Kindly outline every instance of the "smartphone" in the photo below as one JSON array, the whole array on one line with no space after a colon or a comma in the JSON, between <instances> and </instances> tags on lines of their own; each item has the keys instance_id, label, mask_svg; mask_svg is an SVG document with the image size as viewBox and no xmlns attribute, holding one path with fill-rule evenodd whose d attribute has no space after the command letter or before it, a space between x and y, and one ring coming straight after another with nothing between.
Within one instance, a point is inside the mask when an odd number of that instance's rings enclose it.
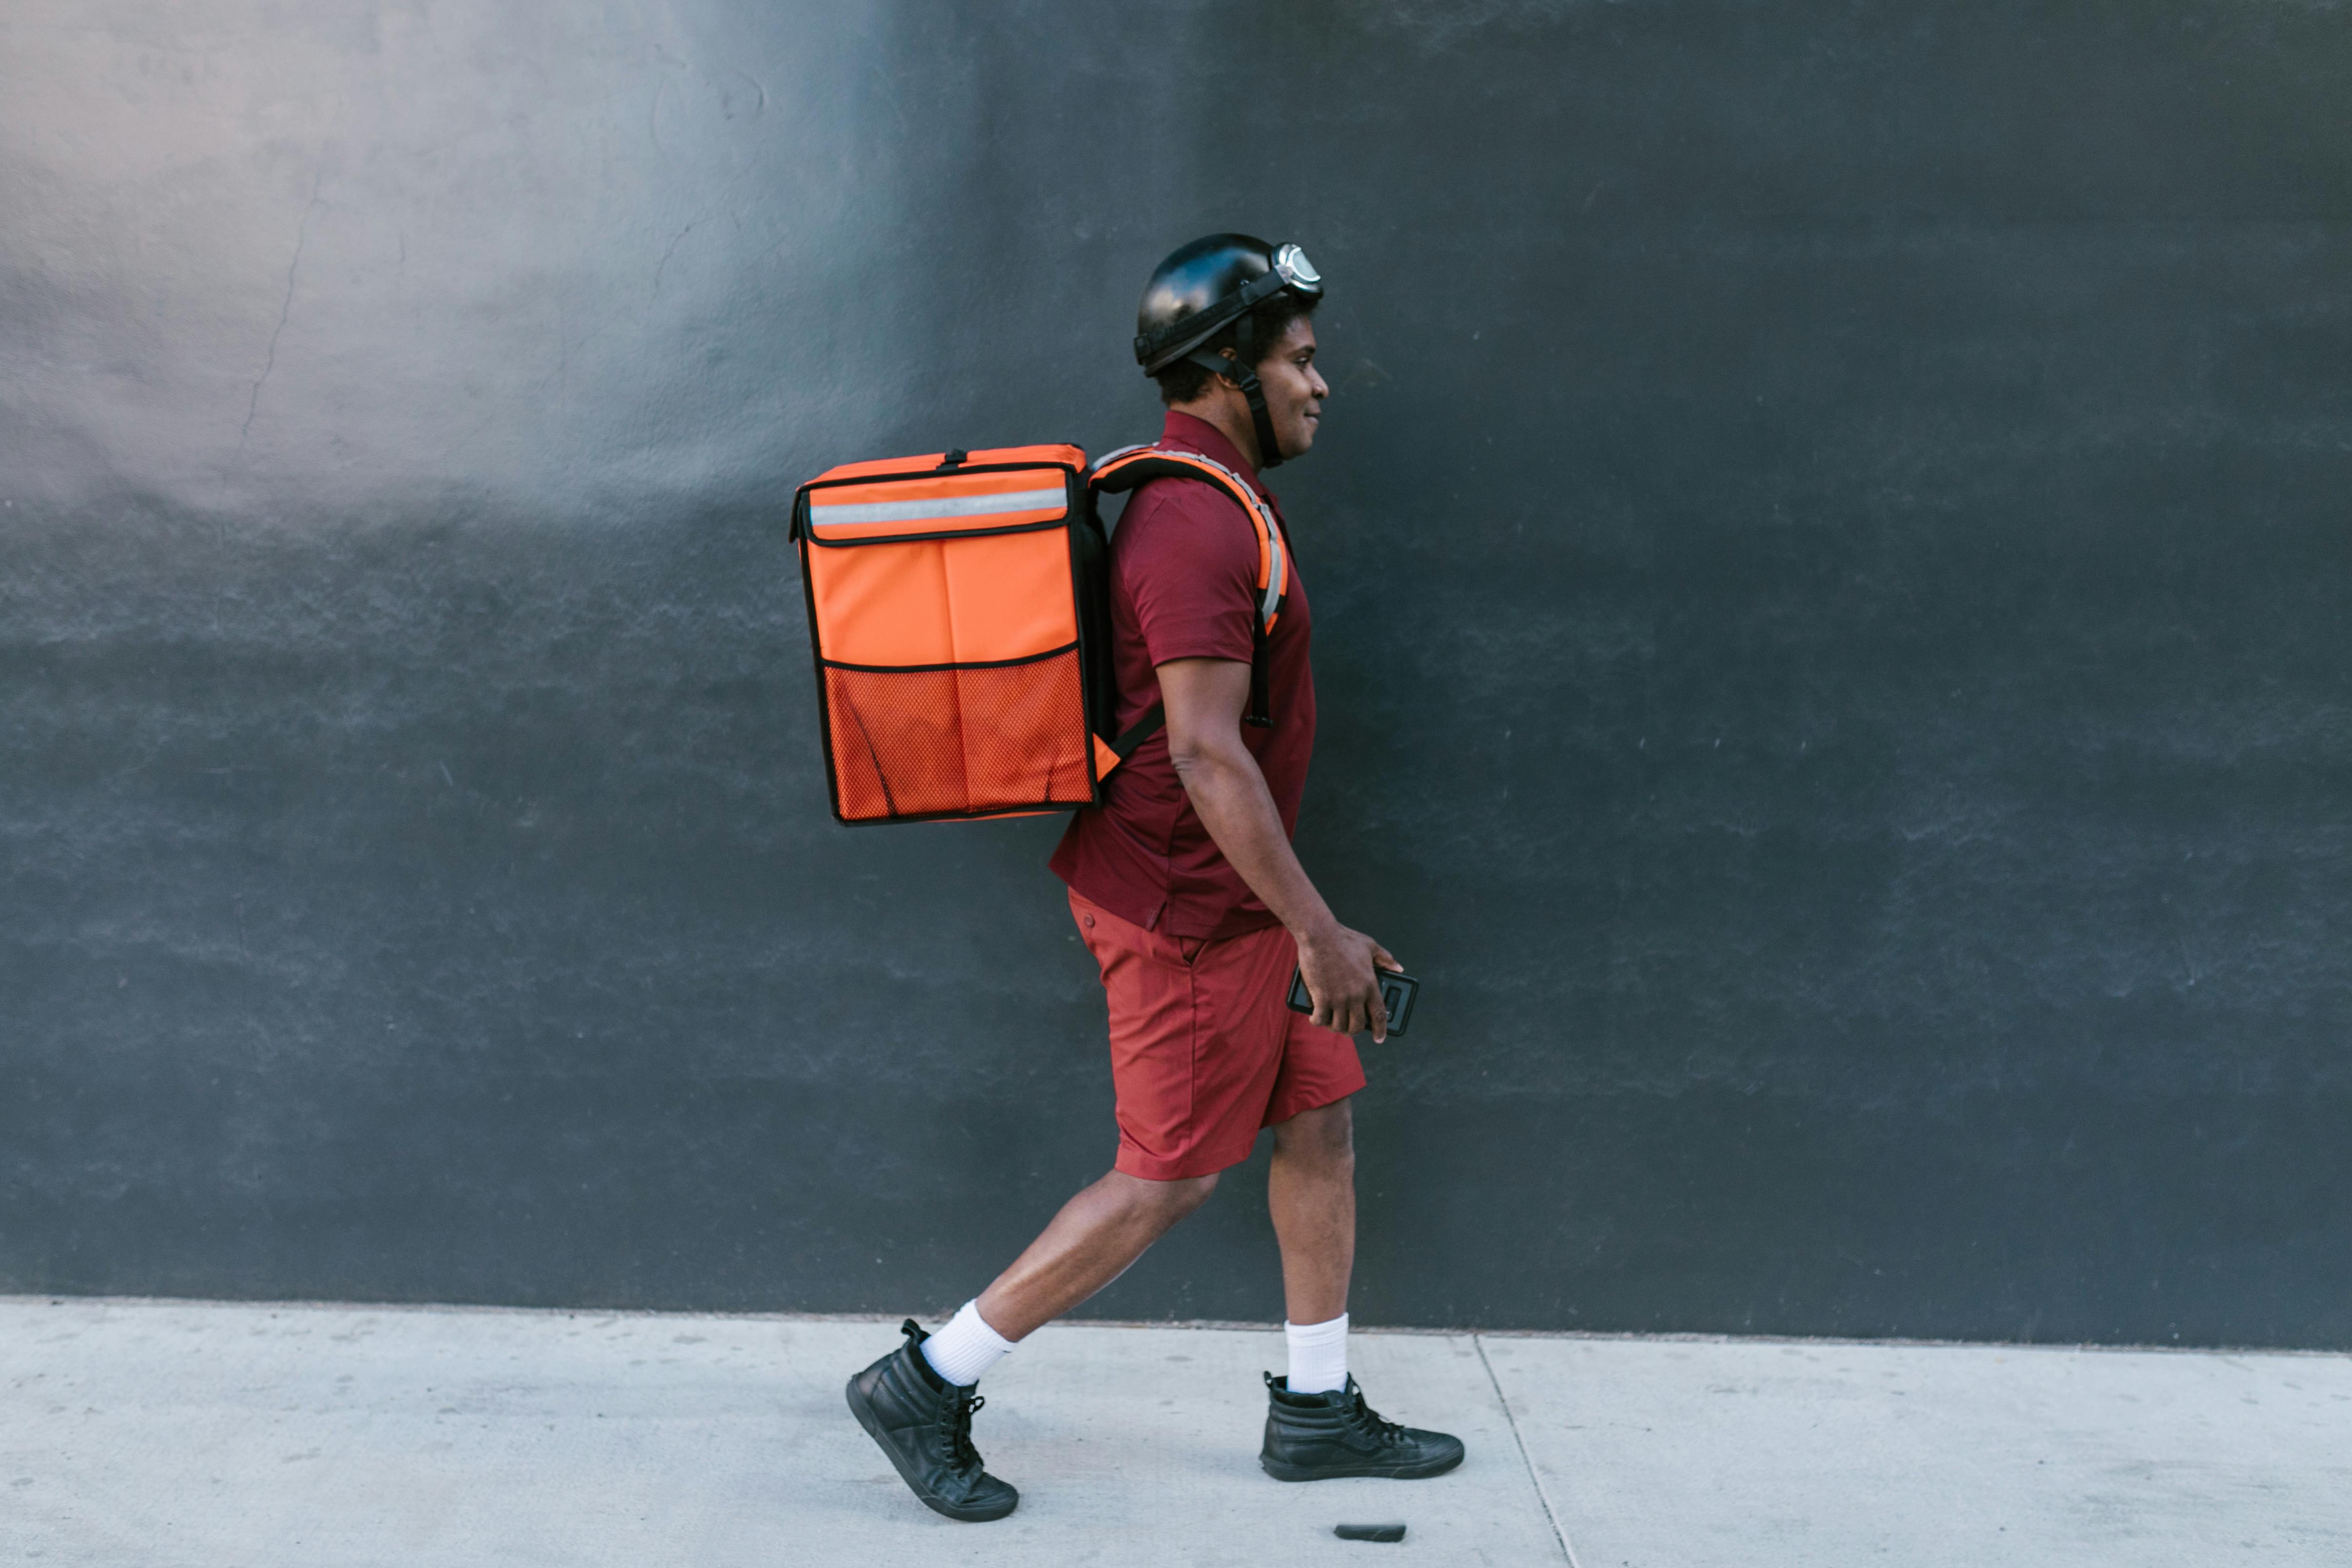
<instances>
[{"instance_id":1,"label":"smartphone","mask_svg":"<svg viewBox=\"0 0 2352 1568\"><path fill-rule=\"evenodd\" d=\"M1381 987L1383 1004L1387 1013L1387 1036L1402 1036L1406 1030L1421 983L1406 974L1376 969ZM1303 973L1296 970L1286 1003L1292 1011L1310 1015L1314 1009L1311 996L1304 983Z\"/></svg>"}]
</instances>

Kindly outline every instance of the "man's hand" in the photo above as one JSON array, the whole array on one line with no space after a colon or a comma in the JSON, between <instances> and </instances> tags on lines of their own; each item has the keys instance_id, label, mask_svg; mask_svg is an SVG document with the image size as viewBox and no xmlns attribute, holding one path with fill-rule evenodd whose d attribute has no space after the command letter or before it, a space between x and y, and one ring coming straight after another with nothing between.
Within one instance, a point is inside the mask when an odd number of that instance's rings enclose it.
<instances>
[{"instance_id":1,"label":"man's hand","mask_svg":"<svg viewBox=\"0 0 2352 1568\"><path fill-rule=\"evenodd\" d=\"M1370 1030L1376 1042L1384 1042L1388 1019L1375 967L1399 973L1403 966L1372 938L1332 921L1323 930L1298 940L1299 967L1314 1007L1312 1022L1349 1035Z\"/></svg>"}]
</instances>

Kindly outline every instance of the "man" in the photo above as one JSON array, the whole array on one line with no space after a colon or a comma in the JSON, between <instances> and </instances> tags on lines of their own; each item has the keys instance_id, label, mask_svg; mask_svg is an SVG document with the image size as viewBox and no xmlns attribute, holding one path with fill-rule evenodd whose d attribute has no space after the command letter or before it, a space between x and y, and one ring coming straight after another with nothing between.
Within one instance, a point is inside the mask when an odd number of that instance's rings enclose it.
<instances>
[{"instance_id":1,"label":"man","mask_svg":"<svg viewBox=\"0 0 2352 1568\"><path fill-rule=\"evenodd\" d=\"M1261 1465L1277 1479L1435 1476L1459 1464L1464 1449L1454 1436L1393 1426L1372 1413L1345 1366L1355 1215L1349 1097L1366 1083L1350 1034L1386 1035L1376 967L1400 967L1377 942L1338 922L1291 848L1315 729L1307 593L1295 570L1263 651L1269 726L1244 725L1257 653L1259 542L1236 500L1205 481L1159 478L1137 489L1109 551L1118 734L1160 703L1166 724L1111 775L1102 806L1077 814L1052 859L1108 994L1119 1146L1114 1170L1072 1198L1020 1258L934 1336L908 1321L906 1343L850 1380L849 1405L920 1500L949 1518L991 1521L1013 1510L1018 1492L987 1472L969 1436L978 1377L1021 1340L1105 1287L1213 1190L1219 1172L1247 1158L1262 1129L1275 1132L1267 1195L1283 1261L1289 1371L1272 1376ZM1280 516L1257 473L1310 449L1329 389L1316 369L1312 315L1322 283L1297 248L1223 233L1185 245L1154 271L1139 310L1137 355L1170 407L1160 446L1207 457L1240 476ZM1315 1002L1311 1020L1285 1006L1295 965Z\"/></svg>"}]
</instances>

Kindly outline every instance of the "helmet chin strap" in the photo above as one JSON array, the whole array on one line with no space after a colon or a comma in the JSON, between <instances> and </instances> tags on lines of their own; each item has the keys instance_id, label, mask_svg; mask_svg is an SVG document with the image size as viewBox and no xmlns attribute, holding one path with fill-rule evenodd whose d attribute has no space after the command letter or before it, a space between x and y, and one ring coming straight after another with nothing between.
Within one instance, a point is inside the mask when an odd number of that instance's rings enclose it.
<instances>
[{"instance_id":1,"label":"helmet chin strap","mask_svg":"<svg viewBox=\"0 0 2352 1568\"><path fill-rule=\"evenodd\" d=\"M1189 361L1233 381L1248 403L1259 452L1258 470L1262 472L1278 466L1285 460L1275 432L1264 388L1255 372L1255 320L1245 313L1236 324L1236 347L1231 359L1203 347L1186 356Z\"/></svg>"}]
</instances>

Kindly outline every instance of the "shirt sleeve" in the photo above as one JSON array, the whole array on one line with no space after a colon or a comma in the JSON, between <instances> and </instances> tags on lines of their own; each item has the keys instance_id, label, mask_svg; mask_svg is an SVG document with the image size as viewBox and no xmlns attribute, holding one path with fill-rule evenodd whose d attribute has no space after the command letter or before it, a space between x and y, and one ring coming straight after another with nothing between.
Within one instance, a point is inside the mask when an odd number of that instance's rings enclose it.
<instances>
[{"instance_id":1,"label":"shirt sleeve","mask_svg":"<svg viewBox=\"0 0 2352 1568\"><path fill-rule=\"evenodd\" d=\"M1208 658L1248 663L1254 655L1253 620L1258 564L1258 543L1249 521L1231 498L1205 483L1172 479L1155 482L1118 526L1118 572L1133 605L1147 655L1154 667L1180 658Z\"/></svg>"}]
</instances>

